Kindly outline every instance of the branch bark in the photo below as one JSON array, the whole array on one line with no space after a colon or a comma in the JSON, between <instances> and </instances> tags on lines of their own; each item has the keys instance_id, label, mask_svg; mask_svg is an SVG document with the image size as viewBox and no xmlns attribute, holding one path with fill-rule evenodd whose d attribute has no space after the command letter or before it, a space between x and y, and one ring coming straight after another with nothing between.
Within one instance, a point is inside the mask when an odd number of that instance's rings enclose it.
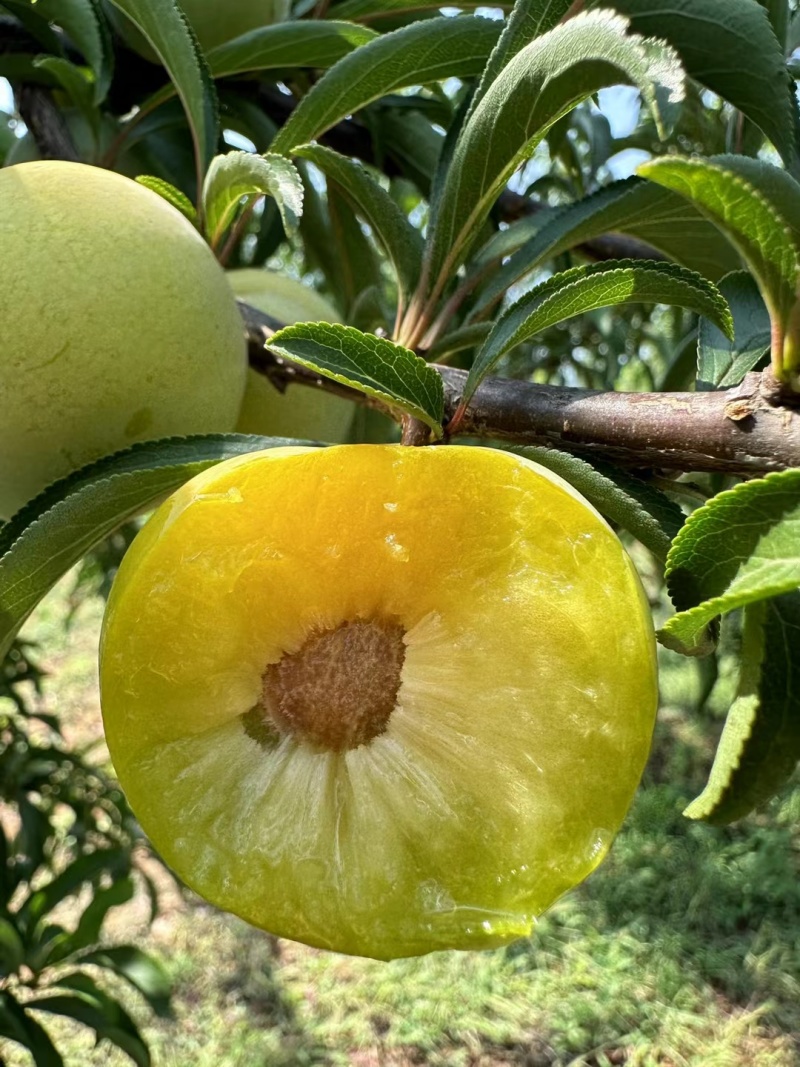
<instances>
[{"instance_id":1,"label":"branch bark","mask_svg":"<svg viewBox=\"0 0 800 1067\"><path fill-rule=\"evenodd\" d=\"M43 86L31 84L23 84L18 88L17 101L20 115L32 136L42 159L78 162L79 156L61 111L55 103L49 90Z\"/></svg>"},{"instance_id":2,"label":"branch bark","mask_svg":"<svg viewBox=\"0 0 800 1067\"><path fill-rule=\"evenodd\" d=\"M463 436L549 446L635 468L670 471L717 472L750 476L800 466L800 410L786 401L770 371L749 373L739 386L727 390L691 393L620 393L536 385L529 382L490 377L484 381L468 407L459 432ZM273 355L268 348L270 334L282 324L245 304L240 305L248 329L251 365L283 392L290 383L319 388L387 412L386 407L377 400ZM451 418L457 408L466 382L466 371L435 364L444 382L446 419Z\"/></svg>"}]
</instances>

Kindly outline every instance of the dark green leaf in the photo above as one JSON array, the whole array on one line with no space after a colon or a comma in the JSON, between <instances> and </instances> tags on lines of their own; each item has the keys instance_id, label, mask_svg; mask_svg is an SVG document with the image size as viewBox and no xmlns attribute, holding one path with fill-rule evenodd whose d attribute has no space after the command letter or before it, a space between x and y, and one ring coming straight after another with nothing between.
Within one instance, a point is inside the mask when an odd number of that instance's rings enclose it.
<instances>
[{"instance_id":1,"label":"dark green leaf","mask_svg":"<svg viewBox=\"0 0 800 1067\"><path fill-rule=\"evenodd\" d=\"M0 979L16 972L24 960L24 947L18 931L10 918L5 918L0 914Z\"/></svg>"},{"instance_id":2,"label":"dark green leaf","mask_svg":"<svg viewBox=\"0 0 800 1067\"><path fill-rule=\"evenodd\" d=\"M611 184L589 196L564 208L515 248L510 249L510 259L498 269L482 292L475 311L489 307L523 276L543 261L552 259L568 249L609 232L628 234L660 250L672 259L714 281L741 266L739 258L729 242L695 206L677 193L634 177Z\"/></svg>"},{"instance_id":3,"label":"dark green leaf","mask_svg":"<svg viewBox=\"0 0 800 1067\"><path fill-rule=\"evenodd\" d=\"M500 317L470 371L462 402L467 403L482 380L502 356L522 342L565 319L602 307L630 303L662 303L684 307L709 317L728 333L732 333L733 325L727 305L714 284L699 275L675 264L640 260L612 261L577 267L552 277L526 294Z\"/></svg>"},{"instance_id":4,"label":"dark green leaf","mask_svg":"<svg viewBox=\"0 0 800 1067\"><path fill-rule=\"evenodd\" d=\"M629 81L638 87L657 116L661 113L655 99L657 86L676 99L682 93L682 72L675 56L665 45L662 50L638 37L626 35L627 21L606 11L577 16L521 49L494 80L462 131L438 206L429 241L429 268L435 295L453 275L476 240L494 202L520 164L528 158L551 125L602 87Z\"/></svg>"},{"instance_id":5,"label":"dark green leaf","mask_svg":"<svg viewBox=\"0 0 800 1067\"><path fill-rule=\"evenodd\" d=\"M754 368L770 349L771 329L769 314L755 282L749 272L739 271L727 275L719 284L720 291L731 308L734 324L734 340L728 339L708 318L701 318L699 327L697 373L698 387L723 388L738 385L746 373Z\"/></svg>"},{"instance_id":6,"label":"dark green leaf","mask_svg":"<svg viewBox=\"0 0 800 1067\"><path fill-rule=\"evenodd\" d=\"M723 825L740 818L769 799L792 775L800 756L800 595L795 591L776 598L749 604L744 610L741 656L741 671L737 694L728 716L708 783L704 791L684 812L689 817Z\"/></svg>"},{"instance_id":7,"label":"dark green leaf","mask_svg":"<svg viewBox=\"0 0 800 1067\"><path fill-rule=\"evenodd\" d=\"M47 71L67 94L76 108L83 112L90 122L100 118L94 107L94 87L89 71L72 63L68 60L54 56L45 56L36 59L34 65L39 69Z\"/></svg>"},{"instance_id":8,"label":"dark green leaf","mask_svg":"<svg viewBox=\"0 0 800 1067\"><path fill-rule=\"evenodd\" d=\"M21 624L43 596L78 560L122 523L159 502L194 475L225 458L288 443L282 439L240 435L210 435L141 444L89 466L52 485L0 529L0 656L4 655Z\"/></svg>"},{"instance_id":9,"label":"dark green leaf","mask_svg":"<svg viewBox=\"0 0 800 1067\"><path fill-rule=\"evenodd\" d=\"M362 391L423 421L440 435L443 415L443 382L437 371L412 352L385 339L345 326L321 323L307 323L288 327L274 335L267 345L276 354L316 371L322 375Z\"/></svg>"},{"instance_id":10,"label":"dark green leaf","mask_svg":"<svg viewBox=\"0 0 800 1067\"><path fill-rule=\"evenodd\" d=\"M676 49L689 75L731 103L759 127L773 143L790 169L796 169L799 158L800 140L794 88L786 70L782 48L771 27L766 12L750 0L668 0L611 0L610 6L631 18L632 28L638 33L666 40ZM600 6L609 6L606 0L596 0Z\"/></svg>"},{"instance_id":11,"label":"dark green leaf","mask_svg":"<svg viewBox=\"0 0 800 1067\"><path fill-rule=\"evenodd\" d=\"M481 78L472 103L472 111L477 106L490 86L515 55L538 37L554 29L573 4L573 0L517 0L505 24L502 35L491 55Z\"/></svg>"},{"instance_id":12,"label":"dark green leaf","mask_svg":"<svg viewBox=\"0 0 800 1067\"><path fill-rule=\"evenodd\" d=\"M19 909L17 913L20 922L27 931L31 931L38 922L52 911L54 907L79 890L84 884L93 882L106 872L119 873L129 865L128 853L121 848L105 848L80 856L71 863L45 886L32 892Z\"/></svg>"},{"instance_id":13,"label":"dark green leaf","mask_svg":"<svg viewBox=\"0 0 800 1067\"><path fill-rule=\"evenodd\" d=\"M37 1067L64 1067L63 1060L47 1033L36 1020L27 1013L21 1004L7 991L0 991L0 1034L20 1044L29 1050Z\"/></svg>"},{"instance_id":14,"label":"dark green leaf","mask_svg":"<svg viewBox=\"0 0 800 1067\"><path fill-rule=\"evenodd\" d=\"M439 0L347 0L336 5L336 17L365 22L381 20L389 13L396 12L404 14L409 12L440 11L443 5ZM459 8L465 9L487 7L485 0L467 0L458 4ZM508 0L504 2L492 3L491 6L508 10L515 6Z\"/></svg>"},{"instance_id":15,"label":"dark green leaf","mask_svg":"<svg viewBox=\"0 0 800 1067\"><path fill-rule=\"evenodd\" d=\"M355 49L367 43L376 36L375 31L343 21L314 20L290 22L260 28L223 44L207 53L207 59L212 75L216 78L242 73L272 69L305 67L328 69Z\"/></svg>"},{"instance_id":16,"label":"dark green leaf","mask_svg":"<svg viewBox=\"0 0 800 1067\"><path fill-rule=\"evenodd\" d=\"M362 165L322 146L308 145L296 150L299 156L313 163L324 172L329 182L337 185L357 213L369 224L393 265L397 279L401 303L405 305L419 278L422 254L422 238L390 196Z\"/></svg>"},{"instance_id":17,"label":"dark green leaf","mask_svg":"<svg viewBox=\"0 0 800 1067\"><path fill-rule=\"evenodd\" d=\"M82 913L76 929L60 942L48 955L48 964L62 961L73 954L98 942L103 924L110 909L128 902L134 895L134 885L131 877L116 877L110 887L95 889L91 900Z\"/></svg>"},{"instance_id":18,"label":"dark green leaf","mask_svg":"<svg viewBox=\"0 0 800 1067\"><path fill-rule=\"evenodd\" d=\"M728 237L738 249L756 278L773 320L785 326L795 301L798 270L798 229L800 225L800 187L785 173L760 161L731 156L719 156L707 160L668 156L643 165L639 170L644 176L681 194L696 204Z\"/></svg>"},{"instance_id":19,"label":"dark green leaf","mask_svg":"<svg viewBox=\"0 0 800 1067\"><path fill-rule=\"evenodd\" d=\"M122 1005L98 986L90 976L78 972L58 978L57 985L74 991L74 995L56 993L48 996L40 996L28 1002L28 1007L34 1009L71 1018L94 1030L98 1041L107 1040L125 1052L138 1067L150 1067L151 1059L148 1048L135 1024Z\"/></svg>"},{"instance_id":20,"label":"dark green leaf","mask_svg":"<svg viewBox=\"0 0 800 1067\"><path fill-rule=\"evenodd\" d=\"M500 33L501 26L497 22L473 16L436 18L413 24L395 32L378 37L354 51L332 67L303 99L274 141L272 150L289 155L295 147L311 142L338 122L375 100L397 90L454 77L467 78L480 73Z\"/></svg>"},{"instance_id":21,"label":"dark green leaf","mask_svg":"<svg viewBox=\"0 0 800 1067\"><path fill-rule=\"evenodd\" d=\"M92 71L94 86L93 96L95 105L104 100L111 82L113 71L113 50L108 30L103 20L99 17L93 0L37 0L36 9L38 13L63 29L82 54Z\"/></svg>"},{"instance_id":22,"label":"dark green leaf","mask_svg":"<svg viewBox=\"0 0 800 1067\"><path fill-rule=\"evenodd\" d=\"M195 143L198 166L198 175L201 179L214 154L218 138L218 116L214 86L202 51L181 10L173 0L109 0L138 27L160 58L183 103Z\"/></svg>"},{"instance_id":23,"label":"dark green leaf","mask_svg":"<svg viewBox=\"0 0 800 1067\"><path fill-rule=\"evenodd\" d=\"M479 323L465 326L446 335L436 342L426 354L430 362L435 363L447 362L454 354L482 345L486 340L492 326L488 323Z\"/></svg>"},{"instance_id":24,"label":"dark green leaf","mask_svg":"<svg viewBox=\"0 0 800 1067\"><path fill-rule=\"evenodd\" d=\"M336 184L327 189L327 217L329 221L330 246L321 261L326 264L328 280L338 299L338 304L345 309L347 319L351 318L355 307L366 292L373 289L381 276L381 265L374 245L366 234L349 202ZM318 246L314 242L315 251Z\"/></svg>"},{"instance_id":25,"label":"dark green leaf","mask_svg":"<svg viewBox=\"0 0 800 1067\"><path fill-rule=\"evenodd\" d=\"M170 1000L171 988L169 978L160 964L154 959L135 947L126 945L118 945L99 949L82 954L78 962L82 965L90 965L109 970L123 978L145 998L153 1010L161 1017L168 1017L170 1013Z\"/></svg>"},{"instance_id":26,"label":"dark green leaf","mask_svg":"<svg viewBox=\"0 0 800 1067\"><path fill-rule=\"evenodd\" d=\"M664 645L685 654L702 654L709 650L706 628L718 615L749 604L795 590L800 584L800 470L787 470L746 482L716 496L690 516L669 553L666 572L669 591L678 613L668 620L659 635Z\"/></svg>"}]
</instances>

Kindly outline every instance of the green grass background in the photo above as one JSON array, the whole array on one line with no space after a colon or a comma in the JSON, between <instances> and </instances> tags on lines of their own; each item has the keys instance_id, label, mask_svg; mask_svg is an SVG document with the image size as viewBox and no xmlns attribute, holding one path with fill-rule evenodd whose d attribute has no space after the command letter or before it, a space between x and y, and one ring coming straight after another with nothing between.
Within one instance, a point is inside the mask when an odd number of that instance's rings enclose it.
<instances>
[{"instance_id":1,"label":"green grass background","mask_svg":"<svg viewBox=\"0 0 800 1067\"><path fill-rule=\"evenodd\" d=\"M147 1036L158 1067L301 1067L309 1065L472 1067L505 1064L545 1067L633 1065L795 1067L800 1059L800 790L790 788L764 811L731 828L717 829L685 821L680 810L701 789L730 692L730 657L715 684L705 665L662 655L662 704L655 744L642 791L607 861L586 884L566 897L543 918L532 938L490 953L443 953L417 960L385 964L323 953L269 937L181 892L162 874L162 913L148 932L144 896L112 913L106 931L111 940L134 940L163 959L175 982L175 1019L149 1019L145 1005L124 994ZM42 703L61 716L65 731L76 745L95 744L97 759L104 759L96 683L96 646L103 601L95 597L83 602L67 628L69 581L41 606L24 633L40 643L49 673ZM92 1035L67 1022L40 1015L72 1066L115 1067L130 1062L109 1047L94 1048ZM28 1063L24 1052L4 1052L9 1067Z\"/></svg>"}]
</instances>

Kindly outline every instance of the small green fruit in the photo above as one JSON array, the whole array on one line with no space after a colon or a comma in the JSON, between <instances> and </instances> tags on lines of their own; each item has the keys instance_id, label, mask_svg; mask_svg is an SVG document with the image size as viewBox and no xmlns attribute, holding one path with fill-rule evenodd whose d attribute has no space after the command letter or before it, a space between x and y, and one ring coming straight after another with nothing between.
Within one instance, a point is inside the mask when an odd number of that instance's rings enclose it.
<instances>
[{"instance_id":1,"label":"small green fruit","mask_svg":"<svg viewBox=\"0 0 800 1067\"><path fill-rule=\"evenodd\" d=\"M4 266L0 309L0 516L9 516L47 484L90 461L139 441L169 436L232 430L241 404L246 372L246 349L240 315L224 273L201 236L181 214L153 192L117 174L81 164L51 161L21 164L0 171L0 252Z\"/></svg>"},{"instance_id":2,"label":"small green fruit","mask_svg":"<svg viewBox=\"0 0 800 1067\"><path fill-rule=\"evenodd\" d=\"M340 443L346 439L353 418L354 406L350 401L306 386L290 386L283 395L262 375L251 369L248 374L245 396L237 428L237 432ZM336 309L314 290L291 278L272 271L245 269L228 272L228 277L236 296L286 325L304 321L321 321L339 324L342 320Z\"/></svg>"},{"instance_id":3,"label":"small green fruit","mask_svg":"<svg viewBox=\"0 0 800 1067\"><path fill-rule=\"evenodd\" d=\"M291 0L181 0L180 5L196 35L202 48L206 52L249 31L287 20L290 14ZM150 44L130 20L111 4L107 2L106 7L111 21L128 45L146 59L157 62L158 58Z\"/></svg>"}]
</instances>

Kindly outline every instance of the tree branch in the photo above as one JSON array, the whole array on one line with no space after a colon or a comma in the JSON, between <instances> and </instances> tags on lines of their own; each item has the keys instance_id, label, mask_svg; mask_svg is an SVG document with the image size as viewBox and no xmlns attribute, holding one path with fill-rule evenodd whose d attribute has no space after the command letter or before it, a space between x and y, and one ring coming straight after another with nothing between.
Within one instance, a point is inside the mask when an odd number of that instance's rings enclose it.
<instances>
[{"instance_id":1,"label":"tree branch","mask_svg":"<svg viewBox=\"0 0 800 1067\"><path fill-rule=\"evenodd\" d=\"M55 103L49 90L41 85L23 84L18 88L17 101L20 115L31 134L42 158L46 160L64 160L72 162L79 162L79 156L61 111Z\"/></svg>"},{"instance_id":2,"label":"tree branch","mask_svg":"<svg viewBox=\"0 0 800 1067\"><path fill-rule=\"evenodd\" d=\"M549 446L635 468L756 475L800 465L800 410L789 404L769 371L749 373L740 385L728 390L691 393L621 393L537 385L529 382L487 377L468 406L459 435ZM387 412L383 403L274 355L268 351L269 335L282 324L248 305L240 304L249 335L251 366L268 377L280 392L292 383L319 388ZM467 375L463 370L435 364L444 382L446 420L452 417L463 393Z\"/></svg>"}]
</instances>

